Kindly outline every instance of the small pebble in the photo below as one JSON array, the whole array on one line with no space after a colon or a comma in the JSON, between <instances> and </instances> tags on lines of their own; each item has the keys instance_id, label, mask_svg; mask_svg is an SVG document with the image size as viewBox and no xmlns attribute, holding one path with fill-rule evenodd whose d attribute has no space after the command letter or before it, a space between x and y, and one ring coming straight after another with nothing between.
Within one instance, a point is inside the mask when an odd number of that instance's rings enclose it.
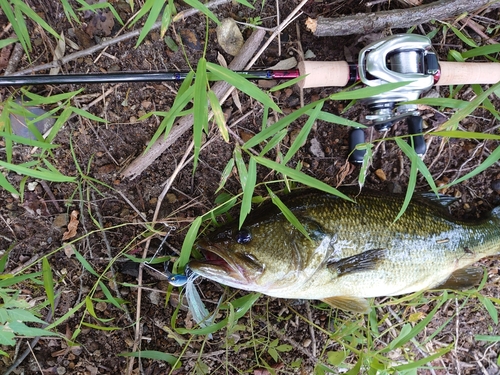
<instances>
[{"instance_id":1,"label":"small pebble","mask_svg":"<svg viewBox=\"0 0 500 375\"><path fill-rule=\"evenodd\" d=\"M310 346L312 342L311 339L305 339L302 344L304 348L305 347L306 348Z\"/></svg>"},{"instance_id":2,"label":"small pebble","mask_svg":"<svg viewBox=\"0 0 500 375\"><path fill-rule=\"evenodd\" d=\"M492 189L498 193L500 193L500 179L495 179L497 180L492 181L491 186Z\"/></svg>"},{"instance_id":3,"label":"small pebble","mask_svg":"<svg viewBox=\"0 0 500 375\"><path fill-rule=\"evenodd\" d=\"M387 179L385 173L382 169L377 169L375 172L376 176L382 181L386 181Z\"/></svg>"}]
</instances>

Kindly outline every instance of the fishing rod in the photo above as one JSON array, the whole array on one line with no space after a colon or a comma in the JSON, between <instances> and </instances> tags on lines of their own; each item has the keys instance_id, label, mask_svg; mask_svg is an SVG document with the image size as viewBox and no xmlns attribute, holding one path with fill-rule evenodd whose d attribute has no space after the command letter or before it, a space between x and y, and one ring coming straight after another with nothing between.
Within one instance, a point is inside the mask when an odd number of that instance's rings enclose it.
<instances>
[{"instance_id":1,"label":"fishing rod","mask_svg":"<svg viewBox=\"0 0 500 375\"><path fill-rule=\"evenodd\" d=\"M352 64L345 61L303 61L298 64L297 69L287 70L266 70L236 71L236 73L250 80L271 79L286 80L304 77L298 84L300 88L333 87L345 87L356 82L375 87L388 83L410 82L405 86L375 95L362 100L372 114L365 116L378 131L388 131L397 120L406 119L411 142L416 152L421 155L425 153L426 147L423 135L423 121L417 105L404 103L415 100L434 86L473 84L494 84L500 81L500 63L453 62L439 61L429 38L421 35L409 34L397 34L382 39L367 46L361 50L357 63ZM0 86L40 85L47 84L89 84L172 81L183 81L189 72L120 72L118 73L15 76L0 76ZM356 127L349 134L350 161L358 164L363 161L364 151L355 149L358 144L365 143L365 136L362 129Z\"/></svg>"},{"instance_id":2,"label":"fishing rod","mask_svg":"<svg viewBox=\"0 0 500 375\"><path fill-rule=\"evenodd\" d=\"M81 74L53 75L48 75L44 74L40 75L16 76L0 76L0 86L25 86L29 85L90 84L117 83L150 82L177 81L183 81L190 72L141 72L132 72L101 73ZM263 80L288 80L297 78L301 75L298 69L290 70L265 70L243 71L236 71L234 72L248 79Z\"/></svg>"}]
</instances>

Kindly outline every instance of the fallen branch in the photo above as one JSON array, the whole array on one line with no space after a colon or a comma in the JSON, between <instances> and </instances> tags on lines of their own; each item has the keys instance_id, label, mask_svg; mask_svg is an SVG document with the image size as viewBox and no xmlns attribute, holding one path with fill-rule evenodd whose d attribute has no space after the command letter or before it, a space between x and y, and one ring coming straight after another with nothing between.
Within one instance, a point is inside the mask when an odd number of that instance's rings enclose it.
<instances>
[{"instance_id":1,"label":"fallen branch","mask_svg":"<svg viewBox=\"0 0 500 375\"><path fill-rule=\"evenodd\" d=\"M308 28L316 36L337 36L368 33L387 28L407 28L430 21L434 19L445 19L453 17L466 12L473 12L487 6L495 1L485 0L441 0L425 5L404 9L398 9L387 11L372 13L362 13L350 16L332 18L318 17L318 19L313 19L309 18L305 23Z\"/></svg>"}]
</instances>

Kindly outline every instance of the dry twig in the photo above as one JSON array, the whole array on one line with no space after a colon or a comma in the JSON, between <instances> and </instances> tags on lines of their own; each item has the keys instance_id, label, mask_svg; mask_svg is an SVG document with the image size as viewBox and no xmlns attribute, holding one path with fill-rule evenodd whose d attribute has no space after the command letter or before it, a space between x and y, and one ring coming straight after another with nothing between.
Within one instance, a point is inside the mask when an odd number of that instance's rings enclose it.
<instances>
[{"instance_id":1,"label":"dry twig","mask_svg":"<svg viewBox=\"0 0 500 375\"><path fill-rule=\"evenodd\" d=\"M406 28L421 24L433 19L445 19L450 18L465 12L473 12L484 7L489 5L490 0L441 0L429 4L410 8L371 13L362 13L350 16L334 18L317 17L319 19L313 19L309 18L306 23L307 27L313 32L315 36L336 36L368 33L387 28Z\"/></svg>"}]
</instances>

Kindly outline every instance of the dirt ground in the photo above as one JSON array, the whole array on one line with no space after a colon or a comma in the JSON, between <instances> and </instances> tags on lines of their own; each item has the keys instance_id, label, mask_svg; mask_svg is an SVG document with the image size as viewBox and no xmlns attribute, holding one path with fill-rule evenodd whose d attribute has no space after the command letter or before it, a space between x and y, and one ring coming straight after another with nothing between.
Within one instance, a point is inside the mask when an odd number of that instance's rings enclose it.
<instances>
[{"instance_id":1,"label":"dirt ground","mask_svg":"<svg viewBox=\"0 0 500 375\"><path fill-rule=\"evenodd\" d=\"M77 176L76 162L89 178L76 183L40 183L26 193L24 202L1 189L0 194L0 251L13 245L6 268L10 272L59 248L49 259L59 295L55 318L61 317L92 293L97 280L75 257L60 248L70 212L80 212L76 249L99 274L104 274L113 293L127 302L122 310L107 302L94 305L98 316L112 320L108 323L98 322L81 308L56 329L70 338L78 327L82 328L75 347L68 347L63 340L42 337L13 374L125 374L129 360L118 353L133 352L137 320L141 321L138 349L159 351L181 358L182 367L174 371L166 361L151 359L135 360L131 374L227 374L312 373L318 362L327 364L327 352L340 352L344 347L326 334L366 320L345 313L317 307L314 301L305 303L261 297L232 333L222 329L211 338L173 332L171 318L176 313L175 326L191 328L193 323L184 306L177 312L180 288L171 288L154 273L144 273L140 305L137 285L138 267L123 256L112 259L123 252L140 257L147 245L151 257L161 242L162 236L143 236L144 222L152 220L164 183L172 176L176 176L159 212L159 221L176 227L163 249L170 255L180 251L189 222L213 208L223 170L232 156L236 137L246 138L260 131L263 108L239 92L239 105L232 97L222 105L234 135L228 144L211 130L194 174L192 162L175 173L192 138L188 131L134 180L121 177L124 169L143 152L159 124L158 118L137 119L149 111L167 111L173 103L178 83L97 84L84 86L84 92L73 100L81 107L99 98L88 111L109 121L104 125L78 117L70 119L57 135L53 163L64 174ZM478 298L472 297L462 306L463 298L452 299L442 306L417 340L424 343L428 354L451 345L452 349L419 374L498 374L499 344L474 340L474 334L498 336L500 332ZM165 34L178 42L182 35L187 48L169 49L157 30L150 33L140 47L134 48L136 39L127 40L62 66L61 73L101 72L141 70L185 70L202 56L206 27L206 17L196 14L174 24ZM331 17L403 7L403 2L380 2L368 8L364 1L310 1L303 9L304 13L281 33L279 49L275 39L254 66L263 68L310 50L317 60L352 60L366 43L392 33L408 31L396 29L342 37L315 37L305 27L306 17ZM290 165L302 162L304 172L333 186L357 184L359 167L346 162L348 128L318 121L309 138ZM497 145L495 141L451 140L431 139L424 160L437 184L453 181L478 166ZM449 189L444 193L460 198L452 208L459 218L478 218L500 203L500 170L497 163L477 176ZM367 172L366 187L386 191L404 190L408 183L409 163L395 143L388 140L374 150L372 165ZM28 0L29 5L59 33L63 32L83 49L117 36L121 27L116 22L109 31L69 24L58 0ZM276 26L276 5L274 1L255 2L255 11L231 2L214 9L218 18L232 17L244 23L261 16L263 28ZM402 316L405 308L424 315L433 309L441 294L421 296L419 306L392 305L380 310L380 333L400 324L390 313ZM23 56L18 70L52 61L53 40L31 24L30 34L34 49L30 62ZM481 107L461 122L463 130L497 133L498 120ZM241 297L248 294L202 280L198 287L209 310L215 307L221 296ZM442 28L432 40L440 59L446 59L449 49L465 50L463 42L451 33L443 35ZM487 259L488 278L481 294L500 301L498 259ZM285 114L300 107L300 92L296 87L275 92L273 97ZM327 101L323 110L357 121L367 112L359 103L343 111L349 103ZM229 61L233 58L220 49L215 33L215 24L209 22L206 61L216 62L219 52ZM440 125L453 114L447 109L428 108L423 112L429 129ZM27 347L27 340L19 340L18 347L2 347L10 356L0 360L0 373L4 373ZM78 85L33 86L30 91L45 96L81 89ZM20 294L34 303L44 299L42 286L25 283ZM305 104L336 91L330 88L304 90ZM484 11L477 20L493 27L499 25L499 10ZM30 161L32 148L18 146L14 151L16 162ZM288 145L307 119L300 118L289 130L283 144ZM299 1L278 1L282 19L298 5ZM126 1L112 1L124 20L133 15ZM234 173L225 185L228 192L237 194L240 184ZM487 43L472 28L457 24L481 45ZM82 320L92 324L121 328L110 332L81 325ZM465 86L456 98L471 100L476 94ZM407 126L397 123L388 135L403 135ZM437 24L429 23L416 28L419 34L433 31ZM23 177L9 172L8 180L18 188ZM404 363L406 353L392 353L394 363ZM92 15L78 12L85 24L92 25ZM429 190L425 180L419 177L417 191ZM277 338L279 346L277 359L269 349ZM417 360L426 354L412 347L411 357ZM11 94L14 88L0 88L0 98ZM433 92L446 97L448 88L443 87ZM98 288L93 297L105 299L103 291ZM496 108L500 108L498 98L491 98ZM158 223L155 228L165 233L165 227ZM49 309L43 308L40 315L46 317ZM40 271L39 262L30 271ZM0 26L7 20L0 14ZM259 180L268 178L263 170ZM242 32L248 38L249 27ZM6 152L0 148L1 160Z\"/></svg>"}]
</instances>

